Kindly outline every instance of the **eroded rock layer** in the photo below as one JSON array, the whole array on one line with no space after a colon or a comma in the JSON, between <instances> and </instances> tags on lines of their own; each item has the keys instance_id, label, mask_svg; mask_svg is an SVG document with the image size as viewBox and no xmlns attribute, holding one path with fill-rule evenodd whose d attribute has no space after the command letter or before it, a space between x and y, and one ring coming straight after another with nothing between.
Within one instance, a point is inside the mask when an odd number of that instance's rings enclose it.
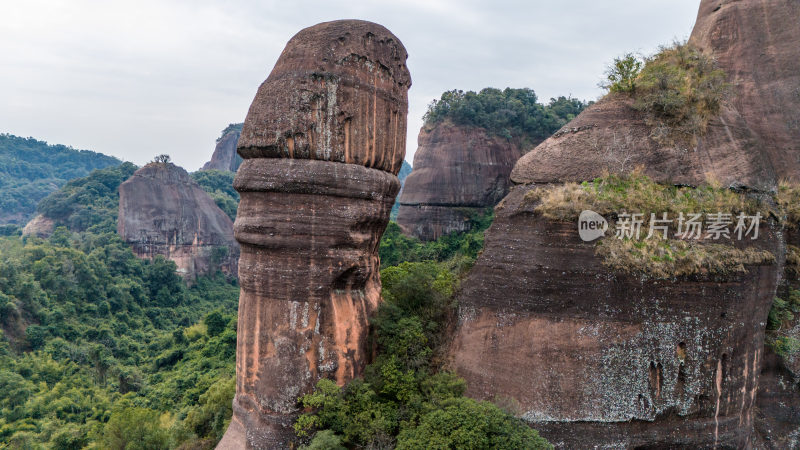
<instances>
[{"instance_id":1,"label":"eroded rock layer","mask_svg":"<svg viewBox=\"0 0 800 450\"><path fill-rule=\"evenodd\" d=\"M443 121L431 126L423 126L418 137L418 149L414 156L414 169L408 177L399 201L400 205L397 221L406 233L429 241L454 231L463 231L468 228L470 217L498 203L508 191L510 184L509 175L514 164L522 154L520 147L514 141L490 134L484 128L456 125L449 121Z\"/></svg>"},{"instance_id":2,"label":"eroded rock layer","mask_svg":"<svg viewBox=\"0 0 800 450\"><path fill-rule=\"evenodd\" d=\"M515 183L550 183L591 180L606 171L619 172L643 166L647 175L661 182L697 185L704 183L710 175L727 185L748 187L765 190L772 189L781 178L798 179L800 174L800 48L797 44L800 38L800 3L780 0L703 0L689 43L707 51L727 74L731 92L718 117L712 119L706 133L698 137L696 147L663 146L651 138L652 129L645 122L643 113L633 108L633 101L625 95L612 95L587 108L572 122L520 159L510 176Z\"/></svg>"},{"instance_id":3,"label":"eroded rock layer","mask_svg":"<svg viewBox=\"0 0 800 450\"><path fill-rule=\"evenodd\" d=\"M401 167L405 152L407 109L407 91L412 81L405 65L407 53L397 38L385 28L365 21L332 21L301 30L285 48L269 77L260 87L250 107L238 146L240 155L245 158L293 158L325 160L360 165L397 174Z\"/></svg>"},{"instance_id":4,"label":"eroded rock layer","mask_svg":"<svg viewBox=\"0 0 800 450\"><path fill-rule=\"evenodd\" d=\"M143 258L150 258L161 255L175 262L181 275L190 280L197 276L214 272L218 269L231 276L236 276L239 247L233 237L233 224L229 218L188 174L185 170L170 163L151 163L138 170L127 180L121 184L119 190L120 198L118 220L118 234L132 246L134 253Z\"/></svg>"},{"instance_id":5,"label":"eroded rock layer","mask_svg":"<svg viewBox=\"0 0 800 450\"><path fill-rule=\"evenodd\" d=\"M361 374L368 358L366 343L368 319L380 302L378 245L400 185L396 175L403 161L409 75L405 67L406 53L400 41L382 26L368 22L348 20L320 24L302 31L291 39L268 79L261 85L247 117L238 149L244 160L233 183L241 196L234 233L242 248L239 270L241 288L237 344L237 386L232 423L217 448L232 449L252 448L265 449L297 447L292 424L298 413L297 397L310 391L321 377L333 379L340 385Z\"/></svg>"}]
</instances>

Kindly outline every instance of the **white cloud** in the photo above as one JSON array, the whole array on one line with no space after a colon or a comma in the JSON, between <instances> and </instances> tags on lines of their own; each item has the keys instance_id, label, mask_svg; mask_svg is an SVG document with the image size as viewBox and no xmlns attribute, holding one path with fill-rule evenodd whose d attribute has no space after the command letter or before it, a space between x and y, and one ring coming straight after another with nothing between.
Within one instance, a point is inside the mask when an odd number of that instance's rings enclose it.
<instances>
[{"instance_id":1,"label":"white cloud","mask_svg":"<svg viewBox=\"0 0 800 450\"><path fill-rule=\"evenodd\" d=\"M455 88L477 90L487 86L533 87L542 101L565 94L590 99L601 94L596 85L608 60L627 51L651 52L660 44L689 35L700 0L604 1L497 1L493 2L417 0L399 2L309 1L159 1L115 2L84 0L58 1L30 1L0 3L4 25L0 30L0 99L0 131L103 152L142 164L158 153L168 153L188 170L195 170L209 158L217 134L230 122L242 121L257 88L269 72L287 40L300 29L322 21L344 18L359 18L384 24L402 40L411 55L408 62L412 75L407 159L411 161L425 106L445 90Z\"/></svg>"}]
</instances>

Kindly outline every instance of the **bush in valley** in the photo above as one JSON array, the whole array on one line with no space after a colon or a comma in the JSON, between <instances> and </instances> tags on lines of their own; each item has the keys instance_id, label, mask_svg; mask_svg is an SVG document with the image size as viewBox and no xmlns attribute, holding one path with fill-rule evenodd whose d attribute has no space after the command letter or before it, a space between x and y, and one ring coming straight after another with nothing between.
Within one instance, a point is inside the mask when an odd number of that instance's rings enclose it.
<instances>
[{"instance_id":1,"label":"bush in valley","mask_svg":"<svg viewBox=\"0 0 800 450\"><path fill-rule=\"evenodd\" d=\"M509 139L519 139L526 144L535 144L545 139L579 114L588 104L570 97L560 97L553 99L546 105L540 104L534 91L528 88L515 89L510 87L503 90L492 88L484 88L480 92L455 90L447 91L438 99L431 102L423 118L426 125L431 125L448 119L457 124L481 127L496 135Z\"/></svg>"}]
</instances>

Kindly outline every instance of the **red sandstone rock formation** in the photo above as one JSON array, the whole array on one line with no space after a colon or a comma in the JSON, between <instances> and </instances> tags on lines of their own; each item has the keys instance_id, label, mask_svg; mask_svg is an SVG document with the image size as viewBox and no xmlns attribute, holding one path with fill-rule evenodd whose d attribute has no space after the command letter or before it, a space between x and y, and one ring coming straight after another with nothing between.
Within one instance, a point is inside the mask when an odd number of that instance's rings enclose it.
<instances>
[{"instance_id":1,"label":"red sandstone rock formation","mask_svg":"<svg viewBox=\"0 0 800 450\"><path fill-rule=\"evenodd\" d=\"M237 153L237 144L241 133L240 129L236 127L232 127L219 138L216 144L215 149L209 161L202 166L201 170L216 170L236 172L243 159Z\"/></svg>"},{"instance_id":2,"label":"red sandstone rock formation","mask_svg":"<svg viewBox=\"0 0 800 450\"><path fill-rule=\"evenodd\" d=\"M239 153L245 158L234 183L241 196L234 232L243 249L240 261L240 297L237 351L237 386L232 423L218 447L223 449L262 448L289 448L295 440L291 425L298 414L297 398L310 391L321 377L331 378L342 384L360 374L366 362L368 319L380 301L378 242L388 222L390 211L400 185L396 176L404 157L408 90L411 80L405 65L407 54L401 42L383 26L363 21L349 20L324 23L302 30L290 40L267 80L262 84L250 108L239 143Z\"/></svg>"},{"instance_id":3,"label":"red sandstone rock formation","mask_svg":"<svg viewBox=\"0 0 800 450\"><path fill-rule=\"evenodd\" d=\"M496 207L496 220L488 232L483 253L463 284L459 298L460 322L451 350L453 368L467 380L468 395L483 399L513 399L519 404L519 413L555 445L567 448L583 448L599 445L622 447L683 445L693 447L739 447L748 441L753 422L752 410L762 358L764 324L776 289L778 265L749 266L746 273L727 279L700 276L670 280L649 280L610 271L594 253L594 243L584 243L578 235L575 223L551 222L533 211L535 205L524 201L525 193L537 187L519 185ZM780 231L762 226L757 245L779 255L783 245Z\"/></svg>"},{"instance_id":4,"label":"red sandstone rock formation","mask_svg":"<svg viewBox=\"0 0 800 450\"><path fill-rule=\"evenodd\" d=\"M238 245L233 237L233 224L227 216L202 189L189 176L185 170L170 163L151 163L138 170L119 187L120 198L118 220L118 234L132 246L134 253L143 258L150 258L161 255L175 262L181 275L191 280L200 275L211 273L219 269L231 276L237 275Z\"/></svg>"},{"instance_id":5,"label":"red sandstone rock formation","mask_svg":"<svg viewBox=\"0 0 800 450\"><path fill-rule=\"evenodd\" d=\"M514 164L523 154L518 144L507 139L490 134L484 129L471 126L458 126L449 121L444 121L431 126L424 126L420 131L417 151L414 156L414 169L407 179L405 187L398 201L400 205L397 221L406 233L429 241L451 232L467 230L470 216L496 204L507 194L510 184L509 175Z\"/></svg>"},{"instance_id":6,"label":"red sandstone rock formation","mask_svg":"<svg viewBox=\"0 0 800 450\"><path fill-rule=\"evenodd\" d=\"M485 250L461 287L460 322L451 347L452 367L467 380L469 395L486 399L511 399L519 404L519 413L558 447L574 448L594 446L660 448L677 446L739 448L751 446L759 439L753 431L766 319L783 268L784 232L773 222L757 245L777 255L776 264L747 267L747 272L726 280L697 277L666 280L647 280L620 274L604 267L593 251L593 244L580 241L574 225L547 221L522 199L536 184L589 180L608 170L614 173L643 164L646 174L664 183L703 184L708 172L726 184L771 189L781 177L800 179L800 126L800 96L794 95L800 74L800 3L777 0L702 1L691 43L711 51L730 78L734 93L695 150L683 151L660 147L650 137L650 129L628 100L619 96L601 100L517 162L510 179L525 186L516 186L496 209L496 220L487 233ZM769 410L788 412L797 399L779 394L758 398L759 402L789 397L788 407ZM781 373L770 362L768 386L778 386Z\"/></svg>"},{"instance_id":7,"label":"red sandstone rock formation","mask_svg":"<svg viewBox=\"0 0 800 450\"><path fill-rule=\"evenodd\" d=\"M632 102L626 95L609 96L586 109L572 122L520 159L510 176L515 183L547 183L590 180L606 171L617 172L643 165L648 175L659 181L692 185L702 184L710 174L727 185L737 185L768 190L781 178L800 178L800 86L800 61L797 44L800 40L800 6L796 1L704 0L701 4L697 20L689 42L712 54L729 77L732 88L731 99L723 107L720 115L710 123L708 132L699 138L697 148L683 149L662 146L650 138L651 129L645 124L643 113L632 108Z\"/></svg>"}]
</instances>

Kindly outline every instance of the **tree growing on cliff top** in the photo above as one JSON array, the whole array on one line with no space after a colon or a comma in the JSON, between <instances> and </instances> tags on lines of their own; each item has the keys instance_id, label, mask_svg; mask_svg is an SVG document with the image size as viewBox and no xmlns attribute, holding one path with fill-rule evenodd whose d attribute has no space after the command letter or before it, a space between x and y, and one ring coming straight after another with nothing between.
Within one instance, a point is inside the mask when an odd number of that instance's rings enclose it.
<instances>
[{"instance_id":1,"label":"tree growing on cliff top","mask_svg":"<svg viewBox=\"0 0 800 450\"><path fill-rule=\"evenodd\" d=\"M606 79L598 85L611 92L623 92L630 93L634 92L636 86L635 81L641 70L643 63L640 58L632 53L628 53L623 56L615 59L608 67L605 74Z\"/></svg>"},{"instance_id":2,"label":"tree growing on cliff top","mask_svg":"<svg viewBox=\"0 0 800 450\"><path fill-rule=\"evenodd\" d=\"M534 90L527 88L515 89L510 87L503 90L493 88L484 88L480 92L455 90L444 92L440 99L431 101L423 119L428 126L449 119L457 124L481 127L493 134L509 139L516 138L528 143L539 143L575 117L588 104L570 97L560 97L552 100L546 105L540 104Z\"/></svg>"}]
</instances>

